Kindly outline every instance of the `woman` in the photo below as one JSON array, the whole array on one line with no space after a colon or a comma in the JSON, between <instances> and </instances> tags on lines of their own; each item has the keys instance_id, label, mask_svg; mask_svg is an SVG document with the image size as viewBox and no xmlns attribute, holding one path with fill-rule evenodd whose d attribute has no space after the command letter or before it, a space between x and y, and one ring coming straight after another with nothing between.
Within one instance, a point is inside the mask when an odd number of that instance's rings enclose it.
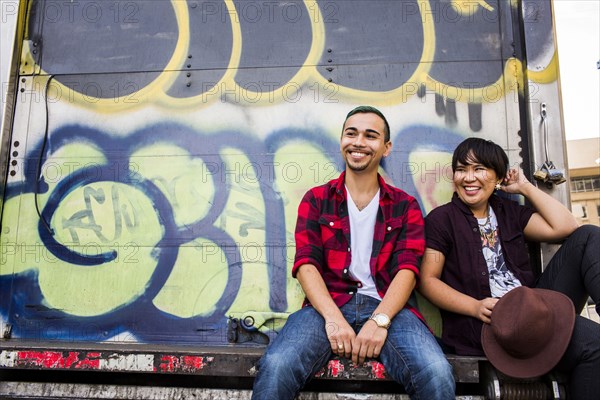
<instances>
[{"instance_id":1,"label":"woman","mask_svg":"<svg viewBox=\"0 0 600 400\"><path fill-rule=\"evenodd\" d=\"M594 300L599 311L600 291L600 229L592 226L578 227L575 219L566 207L530 183L519 169L508 169L508 158L502 148L492 142L477 138L468 138L455 149L452 161L453 179L456 191L451 202L435 209L426 217L426 232L427 248L422 262L420 292L441 309L443 325L442 340L450 352L465 355L482 355L481 332L483 324L490 324L495 305L503 295L520 286L548 289L563 293L573 301L577 315L567 348L557 355L556 368L569 374L571 395L576 399L597 398L600 388L600 324L579 316L589 296ZM552 242L567 238L537 281L530 266L526 240ZM533 209L496 195L496 190L524 196Z\"/></svg>"}]
</instances>

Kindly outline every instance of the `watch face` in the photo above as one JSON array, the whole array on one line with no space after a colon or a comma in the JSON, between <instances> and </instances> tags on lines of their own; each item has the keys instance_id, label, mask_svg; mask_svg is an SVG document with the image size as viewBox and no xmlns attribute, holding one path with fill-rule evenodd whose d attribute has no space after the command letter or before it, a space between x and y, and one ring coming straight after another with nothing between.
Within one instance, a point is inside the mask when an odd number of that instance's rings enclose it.
<instances>
[{"instance_id":1,"label":"watch face","mask_svg":"<svg viewBox=\"0 0 600 400\"><path fill-rule=\"evenodd\" d=\"M389 324L390 320L389 319L386 315L380 314L378 314L374 316L375 322L376 322L378 326L385 327Z\"/></svg>"}]
</instances>

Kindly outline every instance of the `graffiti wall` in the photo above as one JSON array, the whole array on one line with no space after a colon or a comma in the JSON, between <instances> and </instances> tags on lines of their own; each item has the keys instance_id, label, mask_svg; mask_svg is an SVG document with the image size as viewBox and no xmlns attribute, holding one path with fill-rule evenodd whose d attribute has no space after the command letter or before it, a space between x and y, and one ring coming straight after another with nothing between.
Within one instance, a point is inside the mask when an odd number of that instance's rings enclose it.
<instances>
[{"instance_id":1,"label":"graffiti wall","mask_svg":"<svg viewBox=\"0 0 600 400\"><path fill-rule=\"evenodd\" d=\"M307 189L336 177L344 167L339 154L339 137L346 112L359 104L379 107L390 120L393 150L380 171L386 180L418 198L424 213L449 200L452 190L449 167L452 149L467 135L493 139L507 149L513 163L521 160L519 105L523 95L516 23L517 10L508 1L494 0L389 0L323 1L181 0L97 1L31 0L23 7L25 30L9 159L9 171L2 211L0 277L0 313L3 325L12 327L12 337L40 340L228 344L227 322L236 317L249 332L271 333L302 303L303 293L290 274L294 253L293 234L298 203ZM535 72L540 83L553 81L554 49L539 45L540 54L529 54L549 67ZM551 34L551 21L541 20L537 34L541 43ZM261 342L260 333L247 343Z\"/></svg>"}]
</instances>

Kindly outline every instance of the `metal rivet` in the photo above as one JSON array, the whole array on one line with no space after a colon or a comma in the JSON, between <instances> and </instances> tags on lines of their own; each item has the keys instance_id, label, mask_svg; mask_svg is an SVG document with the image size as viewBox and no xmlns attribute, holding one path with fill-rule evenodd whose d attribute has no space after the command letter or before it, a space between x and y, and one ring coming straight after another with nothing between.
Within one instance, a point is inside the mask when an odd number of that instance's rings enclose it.
<instances>
[{"instance_id":1,"label":"metal rivet","mask_svg":"<svg viewBox=\"0 0 600 400\"><path fill-rule=\"evenodd\" d=\"M330 226L334 226L334 222L330 222L329 224Z\"/></svg>"},{"instance_id":2,"label":"metal rivet","mask_svg":"<svg viewBox=\"0 0 600 400\"><path fill-rule=\"evenodd\" d=\"M187 73L186 75L187 77L191 77L191 73Z\"/></svg>"},{"instance_id":3,"label":"metal rivet","mask_svg":"<svg viewBox=\"0 0 600 400\"><path fill-rule=\"evenodd\" d=\"M332 49L330 48L326 51L329 53L333 52L332 51Z\"/></svg>"},{"instance_id":4,"label":"metal rivet","mask_svg":"<svg viewBox=\"0 0 600 400\"><path fill-rule=\"evenodd\" d=\"M191 87L191 82L189 82L185 85L188 87Z\"/></svg>"},{"instance_id":5,"label":"metal rivet","mask_svg":"<svg viewBox=\"0 0 600 400\"><path fill-rule=\"evenodd\" d=\"M253 327L255 323L255 319L251 316L247 316L242 320L243 324L247 327Z\"/></svg>"},{"instance_id":6,"label":"metal rivet","mask_svg":"<svg viewBox=\"0 0 600 400\"><path fill-rule=\"evenodd\" d=\"M14 147L18 147L20 144L20 142L19 141L15 141L14 143Z\"/></svg>"}]
</instances>

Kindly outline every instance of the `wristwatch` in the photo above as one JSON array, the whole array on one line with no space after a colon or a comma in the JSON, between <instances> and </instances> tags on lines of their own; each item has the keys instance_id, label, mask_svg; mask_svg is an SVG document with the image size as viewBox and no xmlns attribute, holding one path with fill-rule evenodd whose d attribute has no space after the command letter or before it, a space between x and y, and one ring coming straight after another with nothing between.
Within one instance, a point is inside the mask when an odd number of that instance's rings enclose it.
<instances>
[{"instance_id":1,"label":"wristwatch","mask_svg":"<svg viewBox=\"0 0 600 400\"><path fill-rule=\"evenodd\" d=\"M383 313L376 313L378 314L373 314L369 319L374 321L377 325L379 327L386 329L388 329L391 323L390 317Z\"/></svg>"}]
</instances>

